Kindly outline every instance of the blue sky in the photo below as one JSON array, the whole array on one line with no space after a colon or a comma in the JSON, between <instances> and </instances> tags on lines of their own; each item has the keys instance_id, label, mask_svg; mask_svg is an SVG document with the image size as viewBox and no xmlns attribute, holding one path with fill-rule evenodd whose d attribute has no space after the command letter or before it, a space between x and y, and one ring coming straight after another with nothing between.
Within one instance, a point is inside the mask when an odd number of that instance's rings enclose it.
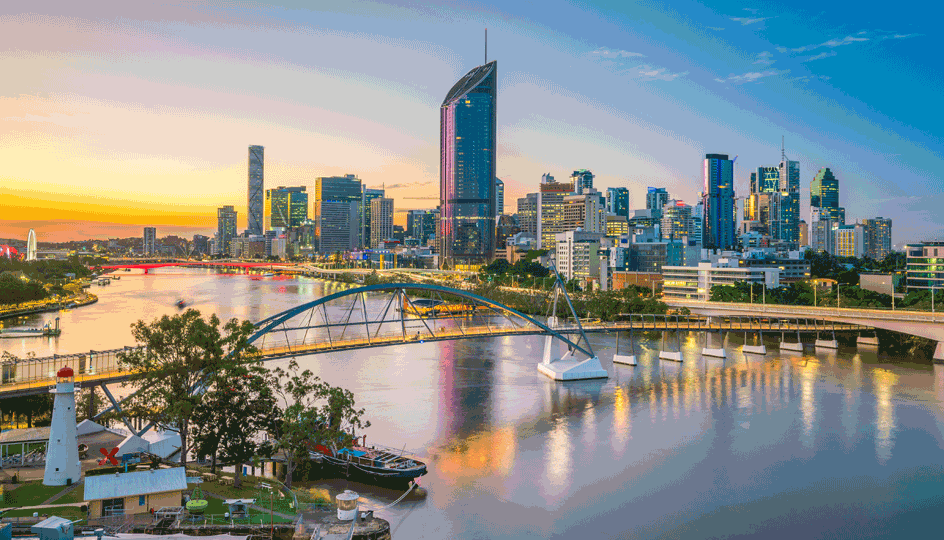
<instances>
[{"instance_id":1,"label":"blue sky","mask_svg":"<svg viewBox=\"0 0 944 540\"><path fill-rule=\"evenodd\" d=\"M438 107L452 83L483 60L483 30L489 28L489 58L499 60L499 174L506 182L506 207L535 187L544 171L562 178L583 167L596 172L598 187L627 186L634 206L643 207L646 186L666 186L674 196L693 203L700 189L704 153L738 154L736 187L744 194L750 170L779 162L781 136L785 137L788 157L801 161L802 216L809 219L809 182L820 167L830 167L840 180L841 200L850 221L879 215L894 218L894 243L944 237L944 198L941 91L940 32L933 31L934 10L918 4L876 10L860 4L691 2L389 3L361 2L165 2L159 5L39 3L0 8L0 68L13 75L0 83L0 156L3 195L32 189L38 217L66 199L79 211L70 218L124 224L157 223L166 231L206 228L220 204L245 205L246 145L266 145L266 185L311 184L316 176L354 172L372 186L386 185L399 208L433 206L436 202L403 197L438 197ZM132 204L142 217L137 222L121 217ZM88 199L89 185L105 198Z\"/></svg>"}]
</instances>

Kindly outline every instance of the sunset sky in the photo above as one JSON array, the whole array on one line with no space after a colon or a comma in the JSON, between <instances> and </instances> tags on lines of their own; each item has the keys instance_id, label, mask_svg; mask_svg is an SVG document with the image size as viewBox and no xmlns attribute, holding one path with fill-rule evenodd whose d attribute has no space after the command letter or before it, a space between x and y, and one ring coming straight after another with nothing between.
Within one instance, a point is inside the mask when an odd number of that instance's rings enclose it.
<instances>
[{"instance_id":1,"label":"sunset sky","mask_svg":"<svg viewBox=\"0 0 944 540\"><path fill-rule=\"evenodd\" d=\"M848 221L878 216L894 218L894 243L944 237L944 166L941 34L926 3L869 9L849 2L562 2L376 2L357 0L279 2L5 2L0 16L0 238L24 238L32 226L43 241L140 235L143 225L157 225L159 235L209 233L215 226L215 207L234 204L245 228L248 145L265 145L266 187L305 185L311 190L316 176L355 173L371 187L385 185L398 208L433 207L437 202L403 197L438 197L439 105L454 81L483 61L483 30L488 27L490 59L498 60L498 175L506 184L506 212L514 212L516 198L535 190L543 172L565 179L576 168L594 171L598 188L627 186L633 207L643 207L646 186L667 186L671 194L693 204L700 190L704 153L738 154L736 187L744 195L750 170L779 162L781 135L786 138L787 156L801 162L802 218L809 220L809 183L819 168L830 167L838 178Z\"/></svg>"}]
</instances>

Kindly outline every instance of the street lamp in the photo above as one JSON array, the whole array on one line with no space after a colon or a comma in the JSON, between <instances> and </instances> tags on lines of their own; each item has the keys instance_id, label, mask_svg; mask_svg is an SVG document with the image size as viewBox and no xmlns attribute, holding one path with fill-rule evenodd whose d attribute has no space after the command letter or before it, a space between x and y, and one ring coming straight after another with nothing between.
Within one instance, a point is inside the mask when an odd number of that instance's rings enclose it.
<instances>
[{"instance_id":1,"label":"street lamp","mask_svg":"<svg viewBox=\"0 0 944 540\"><path fill-rule=\"evenodd\" d=\"M840 285L841 285L838 281L837 283L837 308L840 308Z\"/></svg>"}]
</instances>

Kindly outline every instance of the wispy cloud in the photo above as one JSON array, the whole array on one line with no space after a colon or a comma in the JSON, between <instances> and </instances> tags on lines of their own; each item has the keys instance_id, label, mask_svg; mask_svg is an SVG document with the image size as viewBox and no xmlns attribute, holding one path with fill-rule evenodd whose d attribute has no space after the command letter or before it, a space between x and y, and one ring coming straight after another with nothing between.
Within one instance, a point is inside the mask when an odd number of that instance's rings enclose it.
<instances>
[{"instance_id":1,"label":"wispy cloud","mask_svg":"<svg viewBox=\"0 0 944 540\"><path fill-rule=\"evenodd\" d=\"M759 17L755 18L745 17L730 17L730 20L737 22L743 25L748 25L755 24L774 17Z\"/></svg>"},{"instance_id":2,"label":"wispy cloud","mask_svg":"<svg viewBox=\"0 0 944 540\"><path fill-rule=\"evenodd\" d=\"M905 39L913 37L921 36L923 34L916 33L913 33L909 34L895 34L888 39Z\"/></svg>"},{"instance_id":3,"label":"wispy cloud","mask_svg":"<svg viewBox=\"0 0 944 540\"><path fill-rule=\"evenodd\" d=\"M396 183L387 185L375 186L371 189L383 189L387 190L417 187L431 185L435 182L431 181L427 181L423 182L418 182Z\"/></svg>"},{"instance_id":4,"label":"wispy cloud","mask_svg":"<svg viewBox=\"0 0 944 540\"><path fill-rule=\"evenodd\" d=\"M843 38L834 38L822 43L807 45L795 48L777 47L776 50L783 53L790 52L794 52L801 53L825 47L833 48L865 41L870 41L870 38L863 36L861 32L856 35L849 35Z\"/></svg>"},{"instance_id":5,"label":"wispy cloud","mask_svg":"<svg viewBox=\"0 0 944 540\"><path fill-rule=\"evenodd\" d=\"M756 15L759 10L754 8L743 8L743 10L748 11L751 13Z\"/></svg>"},{"instance_id":6,"label":"wispy cloud","mask_svg":"<svg viewBox=\"0 0 944 540\"><path fill-rule=\"evenodd\" d=\"M731 74L726 78L715 78L714 80L718 82L725 83L739 84L755 82L761 79L768 77L785 74L789 72L789 70L764 70L766 71L754 72L749 72L739 75Z\"/></svg>"},{"instance_id":7,"label":"wispy cloud","mask_svg":"<svg viewBox=\"0 0 944 540\"><path fill-rule=\"evenodd\" d=\"M726 29L722 27L706 26L706 28L717 31L722 31Z\"/></svg>"},{"instance_id":8,"label":"wispy cloud","mask_svg":"<svg viewBox=\"0 0 944 540\"><path fill-rule=\"evenodd\" d=\"M827 81L831 79L831 77L824 75L810 75L804 76L795 77L788 79L788 81L795 82L801 82L805 83L814 80L818 80Z\"/></svg>"},{"instance_id":9,"label":"wispy cloud","mask_svg":"<svg viewBox=\"0 0 944 540\"><path fill-rule=\"evenodd\" d=\"M629 73L641 80L655 80L672 81L680 77L684 77L690 73L687 71L674 73L663 67L656 67L646 64L630 68Z\"/></svg>"},{"instance_id":10,"label":"wispy cloud","mask_svg":"<svg viewBox=\"0 0 944 540\"><path fill-rule=\"evenodd\" d=\"M826 58L836 56L838 53L834 50L829 51L825 51L823 52L803 60L805 62L818 60Z\"/></svg>"},{"instance_id":11,"label":"wispy cloud","mask_svg":"<svg viewBox=\"0 0 944 540\"><path fill-rule=\"evenodd\" d=\"M764 52L758 53L757 57L753 64L757 64L765 66L771 65L774 61L772 58L773 54L768 51L762 51Z\"/></svg>"},{"instance_id":12,"label":"wispy cloud","mask_svg":"<svg viewBox=\"0 0 944 540\"><path fill-rule=\"evenodd\" d=\"M603 58L624 58L645 57L645 55L641 53L628 51L619 49L612 49L604 47L600 47L590 53Z\"/></svg>"}]
</instances>

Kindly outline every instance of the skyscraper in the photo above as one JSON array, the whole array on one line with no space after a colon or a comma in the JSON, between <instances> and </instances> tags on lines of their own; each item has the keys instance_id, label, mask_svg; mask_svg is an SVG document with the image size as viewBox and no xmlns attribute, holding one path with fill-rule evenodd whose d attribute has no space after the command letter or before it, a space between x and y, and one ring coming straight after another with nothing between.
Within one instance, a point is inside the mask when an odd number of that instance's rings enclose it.
<instances>
[{"instance_id":1,"label":"skyscraper","mask_svg":"<svg viewBox=\"0 0 944 540\"><path fill-rule=\"evenodd\" d=\"M279 186L278 188L265 190L265 222L267 231L277 227L285 229L300 226L308 217L308 197L305 187L289 187Z\"/></svg>"},{"instance_id":2,"label":"skyscraper","mask_svg":"<svg viewBox=\"0 0 944 540\"><path fill-rule=\"evenodd\" d=\"M864 222L865 233L864 246L865 255L875 260L883 260L892 250L892 220L887 218L878 217L873 219L866 219Z\"/></svg>"},{"instance_id":3,"label":"skyscraper","mask_svg":"<svg viewBox=\"0 0 944 540\"><path fill-rule=\"evenodd\" d=\"M670 200L663 208L661 223L661 235L664 240L675 241L680 241L683 237L687 239L693 234L693 208L682 201L674 200Z\"/></svg>"},{"instance_id":4,"label":"skyscraper","mask_svg":"<svg viewBox=\"0 0 944 540\"><path fill-rule=\"evenodd\" d=\"M493 256L495 245L495 187L497 62L492 61L471 70L451 88L441 106L441 191L440 195L441 217L439 240L441 266L451 268L462 267L466 268L488 263Z\"/></svg>"},{"instance_id":5,"label":"skyscraper","mask_svg":"<svg viewBox=\"0 0 944 540\"><path fill-rule=\"evenodd\" d=\"M629 217L629 192L627 188L621 187L611 187L606 189L606 204L607 212L620 216Z\"/></svg>"},{"instance_id":6,"label":"skyscraper","mask_svg":"<svg viewBox=\"0 0 944 540\"><path fill-rule=\"evenodd\" d=\"M521 231L531 236L536 238L538 228L537 224L538 208L538 203L539 195L536 193L531 193L522 198L517 199L517 209L518 223Z\"/></svg>"},{"instance_id":7,"label":"skyscraper","mask_svg":"<svg viewBox=\"0 0 944 540\"><path fill-rule=\"evenodd\" d=\"M233 206L224 206L217 209L218 224L216 238L216 245L217 251L225 256L230 255L232 241L237 235L237 211L235 211Z\"/></svg>"},{"instance_id":8,"label":"skyscraper","mask_svg":"<svg viewBox=\"0 0 944 540\"><path fill-rule=\"evenodd\" d=\"M504 214L504 185L503 181L496 177L495 180L495 206L496 216L500 216Z\"/></svg>"},{"instance_id":9,"label":"skyscraper","mask_svg":"<svg viewBox=\"0 0 944 540\"><path fill-rule=\"evenodd\" d=\"M665 188L648 187L646 198L646 208L651 211L651 217L654 219L661 219L662 209L669 200L669 194Z\"/></svg>"},{"instance_id":10,"label":"skyscraper","mask_svg":"<svg viewBox=\"0 0 944 540\"><path fill-rule=\"evenodd\" d=\"M588 190L593 188L594 175L591 171L584 169L580 169L573 172L571 176L571 181L574 185L575 194L583 194Z\"/></svg>"},{"instance_id":11,"label":"skyscraper","mask_svg":"<svg viewBox=\"0 0 944 540\"><path fill-rule=\"evenodd\" d=\"M376 248L383 241L393 237L393 225L394 203L393 199L389 198L379 197L371 200L371 227L370 248Z\"/></svg>"},{"instance_id":12,"label":"skyscraper","mask_svg":"<svg viewBox=\"0 0 944 540\"><path fill-rule=\"evenodd\" d=\"M356 248L361 234L361 228L359 211L362 203L362 183L355 175L349 174L341 177L317 177L315 183L314 218L316 230L316 235L319 239L318 252L327 254L350 251Z\"/></svg>"},{"instance_id":13,"label":"skyscraper","mask_svg":"<svg viewBox=\"0 0 944 540\"><path fill-rule=\"evenodd\" d=\"M360 207L361 235L359 241L359 246L372 248L376 245L372 242L371 217L372 208L371 204L374 199L385 197L385 189L368 188L364 185L362 188L362 199ZM391 237L388 234L387 238Z\"/></svg>"},{"instance_id":14,"label":"skyscraper","mask_svg":"<svg viewBox=\"0 0 944 540\"><path fill-rule=\"evenodd\" d=\"M248 230L250 235L262 235L264 223L264 146L254 145L249 147L248 205Z\"/></svg>"},{"instance_id":15,"label":"skyscraper","mask_svg":"<svg viewBox=\"0 0 944 540\"><path fill-rule=\"evenodd\" d=\"M798 247L799 241L799 233L800 211L799 194L800 181L799 162L790 160L785 156L785 149L782 143L782 157L779 167L779 191L781 192L780 213L781 228L778 240L790 244L792 249Z\"/></svg>"},{"instance_id":16,"label":"skyscraper","mask_svg":"<svg viewBox=\"0 0 944 540\"><path fill-rule=\"evenodd\" d=\"M156 228L152 227L145 227L143 230L143 238L142 255L149 256L154 255L156 251L155 242L156 244Z\"/></svg>"},{"instance_id":17,"label":"skyscraper","mask_svg":"<svg viewBox=\"0 0 944 540\"><path fill-rule=\"evenodd\" d=\"M811 209L818 209L820 218L836 222L840 222L839 191L839 183L829 168L821 168L813 179L810 186L811 195L810 199ZM843 219L840 223L845 223Z\"/></svg>"},{"instance_id":18,"label":"skyscraper","mask_svg":"<svg viewBox=\"0 0 944 540\"><path fill-rule=\"evenodd\" d=\"M704 163L704 190L703 203L705 220L703 226L704 247L710 249L730 249L735 247L735 224L736 220L734 198L733 171L733 161L725 154L707 154Z\"/></svg>"}]
</instances>

